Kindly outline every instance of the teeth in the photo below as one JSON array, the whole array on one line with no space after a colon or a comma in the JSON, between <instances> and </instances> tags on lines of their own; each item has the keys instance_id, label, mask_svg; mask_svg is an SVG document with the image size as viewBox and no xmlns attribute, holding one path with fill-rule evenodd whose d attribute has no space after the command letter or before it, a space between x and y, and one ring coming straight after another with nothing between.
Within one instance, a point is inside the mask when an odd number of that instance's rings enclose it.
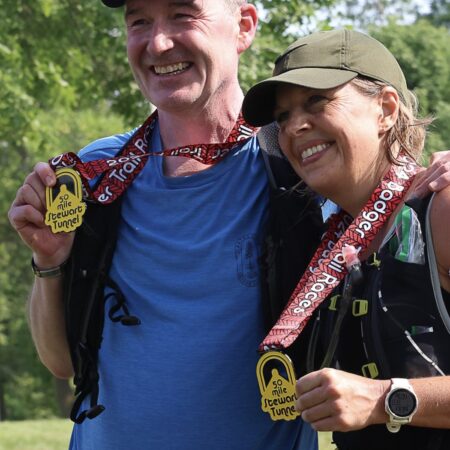
<instances>
[{"instance_id":1,"label":"teeth","mask_svg":"<svg viewBox=\"0 0 450 450\"><path fill-rule=\"evenodd\" d=\"M185 69L189 66L189 63L185 62L181 62L179 63L162 66L154 66L154 70L156 74L174 74L179 72Z\"/></svg>"},{"instance_id":2,"label":"teeth","mask_svg":"<svg viewBox=\"0 0 450 450\"><path fill-rule=\"evenodd\" d=\"M319 144L321 145L314 146L309 148L302 153L302 158L303 160L321 151L322 151L330 146L330 144Z\"/></svg>"}]
</instances>

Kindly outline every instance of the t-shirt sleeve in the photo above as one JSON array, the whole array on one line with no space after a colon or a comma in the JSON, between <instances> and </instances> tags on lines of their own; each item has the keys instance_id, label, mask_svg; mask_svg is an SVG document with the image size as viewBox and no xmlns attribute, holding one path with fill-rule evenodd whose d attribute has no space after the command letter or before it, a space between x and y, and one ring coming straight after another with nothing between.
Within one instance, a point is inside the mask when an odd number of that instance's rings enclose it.
<instances>
[{"instance_id":1,"label":"t-shirt sleeve","mask_svg":"<svg viewBox=\"0 0 450 450\"><path fill-rule=\"evenodd\" d=\"M122 134L118 134L93 141L79 151L78 156L85 162L97 159L111 158L118 153L121 148L125 145L132 136L136 130L132 130Z\"/></svg>"}]
</instances>

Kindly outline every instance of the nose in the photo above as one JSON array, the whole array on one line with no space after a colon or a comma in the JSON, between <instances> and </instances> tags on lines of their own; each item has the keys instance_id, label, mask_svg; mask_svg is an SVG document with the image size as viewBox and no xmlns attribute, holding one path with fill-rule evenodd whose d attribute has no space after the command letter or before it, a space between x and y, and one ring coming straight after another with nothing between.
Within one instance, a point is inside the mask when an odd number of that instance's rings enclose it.
<instances>
[{"instance_id":1,"label":"nose","mask_svg":"<svg viewBox=\"0 0 450 450\"><path fill-rule=\"evenodd\" d=\"M174 47L174 41L170 29L167 25L160 23L155 22L150 33L147 48L150 54L157 55L163 54Z\"/></svg>"},{"instance_id":2,"label":"nose","mask_svg":"<svg viewBox=\"0 0 450 450\"><path fill-rule=\"evenodd\" d=\"M292 137L297 137L303 133L311 129L312 127L311 119L309 114L303 110L296 109L290 113L285 125L285 132Z\"/></svg>"}]
</instances>

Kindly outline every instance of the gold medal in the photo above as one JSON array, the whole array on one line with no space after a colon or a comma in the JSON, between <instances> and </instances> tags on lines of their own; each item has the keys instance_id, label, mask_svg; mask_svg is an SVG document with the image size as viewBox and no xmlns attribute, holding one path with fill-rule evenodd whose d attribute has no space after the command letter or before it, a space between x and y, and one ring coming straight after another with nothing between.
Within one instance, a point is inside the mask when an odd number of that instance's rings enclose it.
<instances>
[{"instance_id":1,"label":"gold medal","mask_svg":"<svg viewBox=\"0 0 450 450\"><path fill-rule=\"evenodd\" d=\"M82 221L82 217L86 209L86 205L82 200L82 184L80 176L74 169L68 168L64 168L56 170L57 184L52 188L46 187L46 201L47 211L45 217L45 224L51 227L51 231L55 234L61 232L71 232L81 225Z\"/></svg>"},{"instance_id":2,"label":"gold medal","mask_svg":"<svg viewBox=\"0 0 450 450\"><path fill-rule=\"evenodd\" d=\"M270 351L263 354L258 362L256 370L259 387L262 396L261 401L262 410L270 414L272 420L293 420L300 415L295 409L295 404L296 398L295 389L296 377L291 359L286 355L277 351Z\"/></svg>"}]
</instances>

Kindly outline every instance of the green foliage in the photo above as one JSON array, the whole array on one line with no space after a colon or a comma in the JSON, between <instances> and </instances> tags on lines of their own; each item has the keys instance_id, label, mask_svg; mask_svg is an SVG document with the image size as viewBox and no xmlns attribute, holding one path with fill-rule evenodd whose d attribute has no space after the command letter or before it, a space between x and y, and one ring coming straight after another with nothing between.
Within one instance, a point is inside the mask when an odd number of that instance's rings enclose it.
<instances>
[{"instance_id":1,"label":"green foliage","mask_svg":"<svg viewBox=\"0 0 450 450\"><path fill-rule=\"evenodd\" d=\"M0 0L0 166L0 177L2 185L0 192L0 416L2 412L2 391L6 406L6 412L10 418L47 417L58 413L52 393L53 385L51 377L39 362L31 342L25 317L25 303L32 280L29 264L30 254L9 225L6 213L19 187L36 162L65 151L75 151L96 138L128 129L143 121L150 108L137 89L127 63L122 9L112 10L104 7L99 0L76 2L69 0ZM370 31L391 49L404 67L409 84L419 95L423 113L436 115L427 144L428 151L447 147L450 140L450 87L448 31L448 1L433 0L431 14L423 21L407 26L398 25L393 21L382 28L375 28ZM328 27L332 21L361 28L367 25L366 17L379 24L377 13L380 8L401 18L397 12L409 3L403 0L393 2L369 0L365 1L307 0L300 2L284 0L259 0L260 20L258 37L241 61L240 78L244 90L270 73L277 55L297 37L317 27ZM318 10L322 11L321 18L313 17ZM24 445L10 448L29 448ZM438 28L437 23L447 26Z\"/></svg>"},{"instance_id":2,"label":"green foliage","mask_svg":"<svg viewBox=\"0 0 450 450\"><path fill-rule=\"evenodd\" d=\"M32 273L30 267L30 253L7 222L6 209L14 197L14 193L22 183L25 177L30 171L35 162L44 161L53 156L64 151L76 151L94 139L124 130L124 121L119 116L112 114L103 102L94 109L88 109L81 111L59 108L52 110L38 112L23 137L23 148L16 148L13 141L8 147L8 166L1 165L0 170L4 190L0 195L0 204L5 207L5 213L0 215L0 385L4 390L7 418L14 419L48 417L58 413L55 401L51 376L39 362L33 347L26 322L25 304L32 281ZM14 167L14 171L8 172L8 167Z\"/></svg>"},{"instance_id":3,"label":"green foliage","mask_svg":"<svg viewBox=\"0 0 450 450\"><path fill-rule=\"evenodd\" d=\"M423 17L428 20L432 23L437 26L445 26L446 28L450 28L450 3L446 0L432 0L431 3L431 12Z\"/></svg>"},{"instance_id":4,"label":"green foliage","mask_svg":"<svg viewBox=\"0 0 450 450\"><path fill-rule=\"evenodd\" d=\"M339 25L348 25L358 29L366 29L370 26L381 26L385 25L390 21L394 21L398 23L409 23L414 21L420 13L421 7L423 8L423 1L419 0L338 0L327 11L328 20L334 24L339 23Z\"/></svg>"},{"instance_id":5,"label":"green foliage","mask_svg":"<svg viewBox=\"0 0 450 450\"><path fill-rule=\"evenodd\" d=\"M132 77L127 66L121 13L113 13L98 1L79 4L66 0L14 1L0 0L0 137L0 177L2 184L0 195L0 413L5 409L8 417L17 419L27 417L42 417L57 414L51 377L38 361L31 341L26 322L25 305L32 279L29 264L30 254L9 225L6 213L17 189L37 161L47 160L51 156L64 151L79 149L92 139L124 129L124 122L138 116L137 104L141 101L131 87ZM128 101L133 95L137 99L134 103ZM114 111L123 113L120 118Z\"/></svg>"},{"instance_id":6,"label":"green foliage","mask_svg":"<svg viewBox=\"0 0 450 450\"><path fill-rule=\"evenodd\" d=\"M241 84L245 92L255 83L271 73L276 56L282 51L297 37L308 30L311 25L311 20L314 14L318 9L328 7L335 3L335 0L308 0L300 2L281 0L261 0L255 2L260 14L258 33L257 37L251 48L242 57L239 75Z\"/></svg>"},{"instance_id":7,"label":"green foliage","mask_svg":"<svg viewBox=\"0 0 450 450\"><path fill-rule=\"evenodd\" d=\"M409 88L414 91L419 100L420 112L421 116L428 116L436 118L430 128L430 132L426 144L425 153L427 157L433 151L446 149L450 140L449 114L450 110L450 48L448 44L450 36L450 31L443 27L436 27L423 19L412 25L398 25L393 23L378 29L370 28L371 34L385 44L397 58L405 74Z\"/></svg>"}]
</instances>

